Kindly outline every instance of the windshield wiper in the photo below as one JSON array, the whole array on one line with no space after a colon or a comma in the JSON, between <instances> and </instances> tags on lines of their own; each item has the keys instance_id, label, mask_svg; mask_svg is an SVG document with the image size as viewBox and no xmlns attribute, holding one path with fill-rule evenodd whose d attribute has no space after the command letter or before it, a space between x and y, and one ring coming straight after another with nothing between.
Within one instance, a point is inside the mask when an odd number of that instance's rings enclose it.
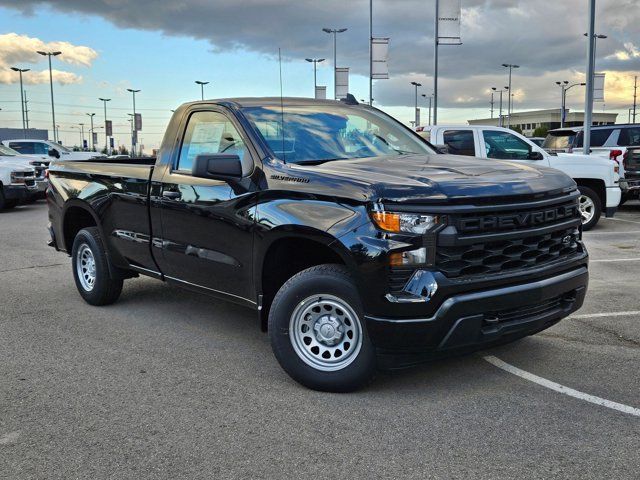
<instances>
[{"instance_id":1,"label":"windshield wiper","mask_svg":"<svg viewBox=\"0 0 640 480\"><path fill-rule=\"evenodd\" d=\"M323 163L332 161L341 160L346 160L351 158L349 157L338 157L336 158L326 159L306 160L302 160L294 162L290 162L293 164L298 165L319 165Z\"/></svg>"}]
</instances>

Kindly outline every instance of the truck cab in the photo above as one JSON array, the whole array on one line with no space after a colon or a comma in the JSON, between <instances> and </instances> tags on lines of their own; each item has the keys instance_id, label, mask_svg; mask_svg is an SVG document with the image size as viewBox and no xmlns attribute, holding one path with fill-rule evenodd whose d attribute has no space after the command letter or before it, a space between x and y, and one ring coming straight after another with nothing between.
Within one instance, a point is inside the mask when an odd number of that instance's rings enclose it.
<instances>
[{"instance_id":1,"label":"truck cab","mask_svg":"<svg viewBox=\"0 0 640 480\"><path fill-rule=\"evenodd\" d=\"M97 157L102 156L102 154L95 152L91 152L73 151L60 144L48 140L34 139L12 139L8 140L2 140L2 144L16 151L20 154L27 155L48 156L51 160L62 161L69 161L86 160Z\"/></svg>"},{"instance_id":2,"label":"truck cab","mask_svg":"<svg viewBox=\"0 0 640 480\"><path fill-rule=\"evenodd\" d=\"M445 148L448 153L485 159L508 160L523 164L548 166L562 171L574 179L580 191L580 208L584 230L589 230L597 224L602 213L609 217L614 216L621 199L619 165L615 161L595 156L559 153L552 154L522 135L510 129L492 126L464 125L419 126L416 131L422 136L435 144Z\"/></svg>"}]
</instances>

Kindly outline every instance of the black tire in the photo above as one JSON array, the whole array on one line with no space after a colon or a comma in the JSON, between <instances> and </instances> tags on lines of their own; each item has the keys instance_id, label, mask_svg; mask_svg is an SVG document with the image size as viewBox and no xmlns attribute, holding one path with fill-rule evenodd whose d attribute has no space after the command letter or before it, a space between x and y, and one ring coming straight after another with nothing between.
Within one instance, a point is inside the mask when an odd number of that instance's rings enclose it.
<instances>
[{"instance_id":1,"label":"black tire","mask_svg":"<svg viewBox=\"0 0 640 480\"><path fill-rule=\"evenodd\" d=\"M7 209L9 209L14 208L17 204L18 203L13 200L7 200L4 194L2 184L0 184L0 211Z\"/></svg>"},{"instance_id":2,"label":"black tire","mask_svg":"<svg viewBox=\"0 0 640 480\"><path fill-rule=\"evenodd\" d=\"M602 203L600 198L595 191L590 188L585 186L579 185L578 188L580 192L581 196L587 197L593 204L593 214L590 220L585 223L583 218L582 228L585 232L593 228L598 222L602 212Z\"/></svg>"},{"instance_id":3,"label":"black tire","mask_svg":"<svg viewBox=\"0 0 640 480\"><path fill-rule=\"evenodd\" d=\"M123 285L123 279L119 275L115 278L110 275L109 262L98 227L89 227L79 231L74 240L72 250L72 269L77 289L84 300L91 305L98 306L106 305L114 303L120 295ZM92 287L88 289L86 281L81 280L78 267L79 257L78 253L86 247L90 250L95 266L95 273L93 279Z\"/></svg>"},{"instance_id":4,"label":"black tire","mask_svg":"<svg viewBox=\"0 0 640 480\"><path fill-rule=\"evenodd\" d=\"M274 299L269 312L268 327L269 335L273 351L282 368L297 382L311 389L332 392L347 392L359 389L371 382L375 374L376 368L375 352L368 336L358 292L346 268L340 265L325 264L309 268L300 272L287 281L280 289ZM328 371L312 367L296 350L290 331L290 325L295 311L304 305L303 300L316 296L322 301L323 295L327 298L332 297L345 304L355 316L354 326L358 328L361 341L358 346L354 345L349 355L345 348L345 357L349 356L350 363L336 370ZM348 349L348 344L342 344Z\"/></svg>"}]
</instances>

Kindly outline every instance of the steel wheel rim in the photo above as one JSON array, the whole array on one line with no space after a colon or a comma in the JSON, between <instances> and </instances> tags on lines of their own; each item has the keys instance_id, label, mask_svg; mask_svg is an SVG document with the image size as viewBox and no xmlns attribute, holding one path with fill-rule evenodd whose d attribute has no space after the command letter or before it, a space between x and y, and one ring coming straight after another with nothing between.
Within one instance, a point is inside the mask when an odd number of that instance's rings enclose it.
<instances>
[{"instance_id":1,"label":"steel wheel rim","mask_svg":"<svg viewBox=\"0 0 640 480\"><path fill-rule=\"evenodd\" d=\"M291 317L289 329L289 334L292 345L299 358L314 369L322 371L335 371L343 369L352 363L357 357L362 346L362 329L359 318L351 307L343 300L338 297L330 295L313 295L305 299L297 305Z\"/></svg>"},{"instance_id":2,"label":"steel wheel rim","mask_svg":"<svg viewBox=\"0 0 640 480\"><path fill-rule=\"evenodd\" d=\"M582 217L582 223L584 224L589 222L593 217L595 213L595 205L592 199L585 195L580 195L579 200L579 210Z\"/></svg>"},{"instance_id":3,"label":"steel wheel rim","mask_svg":"<svg viewBox=\"0 0 640 480\"><path fill-rule=\"evenodd\" d=\"M96 277L96 265L95 258L91 249L87 244L82 244L78 250L76 257L76 269L78 278L84 290L90 292L94 288Z\"/></svg>"}]
</instances>

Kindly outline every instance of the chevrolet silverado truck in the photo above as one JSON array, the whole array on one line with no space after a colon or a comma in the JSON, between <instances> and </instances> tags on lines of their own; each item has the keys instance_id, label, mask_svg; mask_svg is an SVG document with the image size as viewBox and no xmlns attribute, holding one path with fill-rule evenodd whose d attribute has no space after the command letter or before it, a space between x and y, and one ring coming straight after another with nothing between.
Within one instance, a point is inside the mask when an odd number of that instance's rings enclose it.
<instances>
[{"instance_id":1,"label":"chevrolet silverado truck","mask_svg":"<svg viewBox=\"0 0 640 480\"><path fill-rule=\"evenodd\" d=\"M20 203L28 201L38 192L37 187L34 168L21 162L0 161L0 212L4 210L13 208Z\"/></svg>"},{"instance_id":2,"label":"chevrolet silverado truck","mask_svg":"<svg viewBox=\"0 0 640 480\"><path fill-rule=\"evenodd\" d=\"M508 342L540 332L581 307L588 285L588 254L583 244L576 183L567 175L547 167L440 154L427 141L380 110L360 104L350 95L344 102L289 98L242 98L186 103L174 111L156 159L107 160L54 162L50 168L48 192L51 245L71 255L72 271L79 294L91 305L105 305L117 301L125 279L142 275L241 304L254 310L268 334L277 361L292 378L310 388L328 391L351 391L370 383L377 368L391 369Z\"/></svg>"},{"instance_id":3,"label":"chevrolet silverado truck","mask_svg":"<svg viewBox=\"0 0 640 480\"><path fill-rule=\"evenodd\" d=\"M613 217L621 201L620 168L618 162L594 155L568 154L563 152L550 154L541 147L522 135L510 129L492 126L468 125L439 125L419 127L415 130L434 144L446 146L450 153L473 156L481 158L498 159L547 166L557 169L571 176L576 182L580 192L579 205L584 231L590 230L597 224L602 213L607 217Z\"/></svg>"},{"instance_id":4,"label":"chevrolet silverado truck","mask_svg":"<svg viewBox=\"0 0 640 480\"><path fill-rule=\"evenodd\" d=\"M36 200L44 197L48 181L46 177L46 171L51 161L46 157L33 156L20 154L16 151L10 148L0 144L0 164L6 163L17 164L32 168L34 169L35 177L35 183L36 187L35 192L30 195L30 200Z\"/></svg>"}]
</instances>

